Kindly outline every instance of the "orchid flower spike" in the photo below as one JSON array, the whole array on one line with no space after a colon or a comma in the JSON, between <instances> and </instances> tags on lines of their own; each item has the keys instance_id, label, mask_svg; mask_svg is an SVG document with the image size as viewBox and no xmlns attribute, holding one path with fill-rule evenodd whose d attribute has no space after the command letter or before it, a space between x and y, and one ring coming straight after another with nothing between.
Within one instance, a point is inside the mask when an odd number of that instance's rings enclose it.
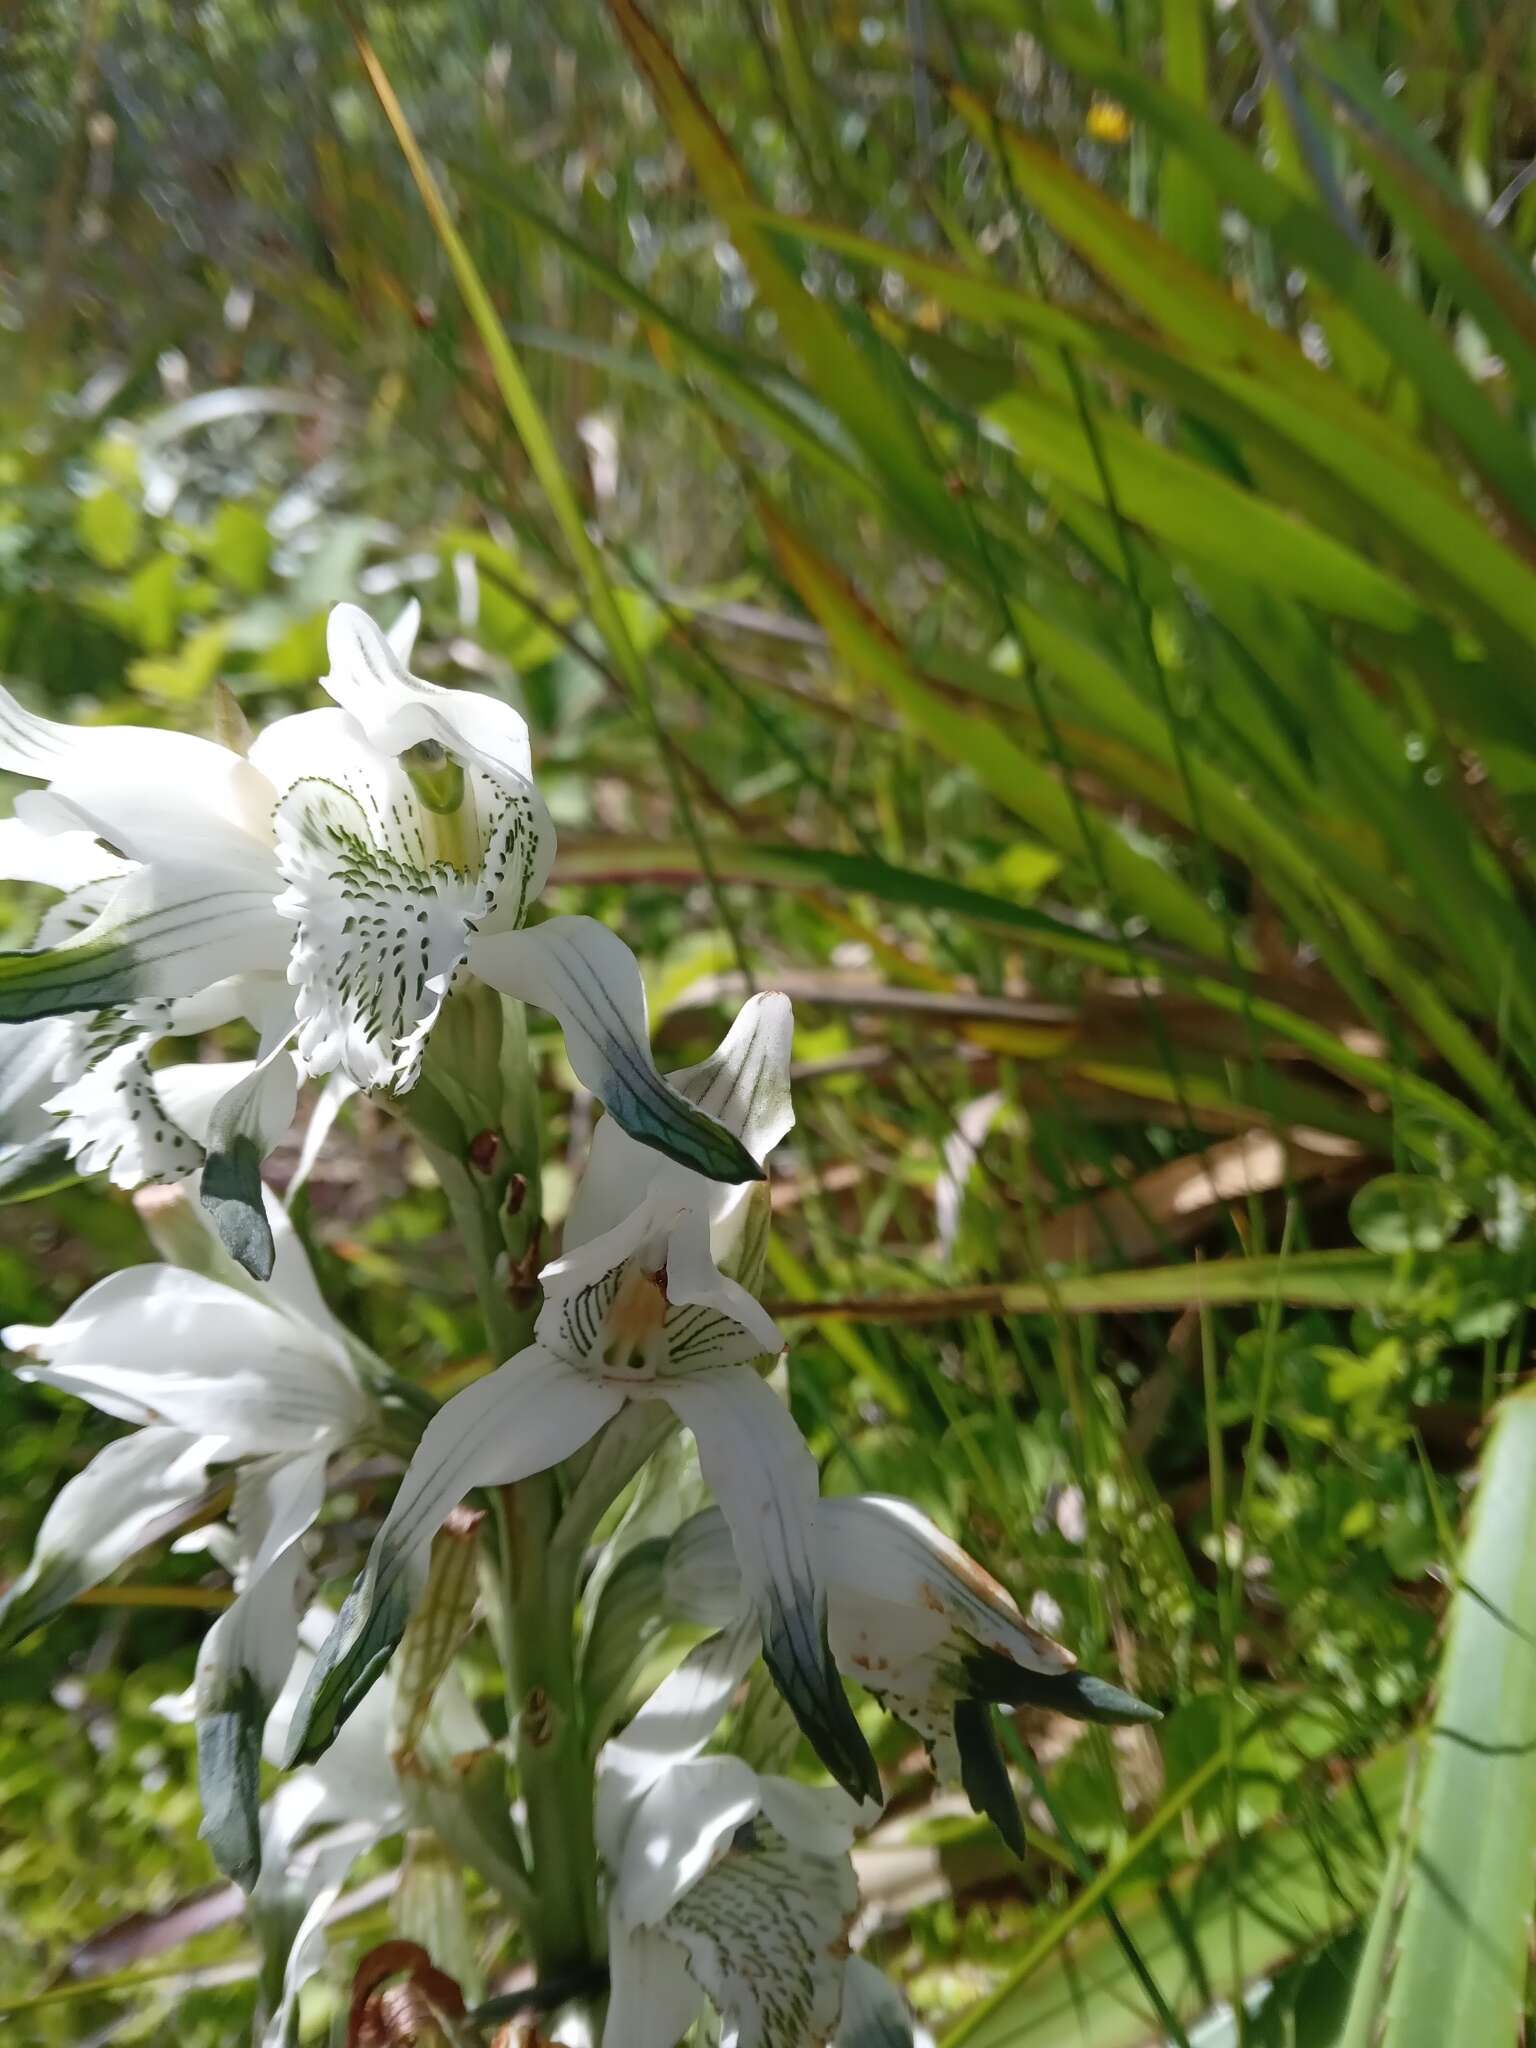
<instances>
[{"instance_id":1,"label":"orchid flower spike","mask_svg":"<svg viewBox=\"0 0 1536 2048\"><path fill-rule=\"evenodd\" d=\"M726 1518L771 1672L805 1730L840 1783L860 1794L878 1789L878 1777L835 1670L826 1638L825 1596L816 1525L817 1473L811 1451L755 1365L783 1348L779 1329L741 1282L720 1270L741 1257L752 1229L750 1198L644 1152L607 1124L598 1127L588 1171L570 1217L565 1254L541 1274L546 1299L530 1347L450 1400L428 1426L359 1580L342 1610L296 1720L295 1759L316 1755L389 1658L416 1598L432 1534L468 1489L516 1482L572 1455L631 1404L664 1403L694 1436L704 1477ZM773 993L749 1000L712 1059L670 1077L680 1095L710 1112L760 1162L792 1125L788 1086L792 1017L787 998Z\"/></svg>"},{"instance_id":2,"label":"orchid flower spike","mask_svg":"<svg viewBox=\"0 0 1536 2048\"><path fill-rule=\"evenodd\" d=\"M1024 1849L1022 1826L992 1719L992 1705L1044 1707L1072 1719L1115 1724L1156 1721L1159 1712L1115 1685L1078 1671L1073 1653L1028 1625L1008 1592L910 1503L883 1495L856 1495L821 1500L816 1516L827 1577L829 1637L839 1667L923 1738L941 1780L961 1782L975 1809L988 1815L1017 1854ZM689 1619L718 1627L736 1622L750 1607L727 1520L709 1508L686 1522L671 1539L664 1579L669 1602Z\"/></svg>"},{"instance_id":3,"label":"orchid flower spike","mask_svg":"<svg viewBox=\"0 0 1536 2048\"><path fill-rule=\"evenodd\" d=\"M741 1622L692 1651L599 1758L597 1840L609 1874L610 1997L603 2048L671 2048L709 2005L720 2015L722 2048L798 2048L811 2041L832 2041L836 2048L911 2048L912 2026L900 1994L872 1966L848 1956L847 1935L858 1901L850 1852L856 1829L876 1816L839 1791L757 1772L739 1756L703 1753L758 1649L754 1628Z\"/></svg>"},{"instance_id":4,"label":"orchid flower spike","mask_svg":"<svg viewBox=\"0 0 1536 2048\"><path fill-rule=\"evenodd\" d=\"M26 1026L29 1067L52 1057L52 1094L24 1093L14 1107L26 1121L41 1106L59 1119L61 1144L85 1171L105 1167L121 1185L182 1177L205 1160L204 1193L233 1252L260 1278L272 1255L257 1194L259 1160L292 1118L295 1075L343 1075L357 1089L408 1091L416 1081L427 1040L457 975L464 971L557 1017L576 1073L635 1139L726 1183L756 1178L760 1169L730 1132L663 1083L650 1057L640 970L623 941L589 918L557 917L521 930L550 873L556 836L532 777L527 725L509 705L481 693L432 686L407 669L419 614L414 603L388 636L354 605L336 606L328 625L330 707L277 719L244 752L190 735L137 727L70 728L31 714L0 690L0 766L45 784L22 794L0 832L0 876L43 882L64 892L28 951L0 955L0 1023ZM201 1141L178 1113L175 1091L147 1056L161 1037L245 1017L260 1034L254 1068L213 1070L226 1084Z\"/></svg>"},{"instance_id":5,"label":"orchid flower spike","mask_svg":"<svg viewBox=\"0 0 1536 2048\"><path fill-rule=\"evenodd\" d=\"M196 1685L204 1833L224 1871L249 1884L259 1864L255 1790L262 1727L292 1664L303 1588L303 1538L320 1514L328 1464L337 1454L377 1436L379 1419L283 1210L266 1196L276 1255L269 1285L257 1290L207 1234L208 1264L227 1272L227 1280L169 1265L128 1267L91 1286L52 1326L11 1325L0 1332L8 1348L29 1355L16 1376L70 1393L138 1428L110 1444L57 1495L44 1520L31 1563L0 1603L0 1645L15 1641L209 1498L233 1468L233 1516L240 1555L235 1602L215 1621L200 1649Z\"/></svg>"}]
</instances>

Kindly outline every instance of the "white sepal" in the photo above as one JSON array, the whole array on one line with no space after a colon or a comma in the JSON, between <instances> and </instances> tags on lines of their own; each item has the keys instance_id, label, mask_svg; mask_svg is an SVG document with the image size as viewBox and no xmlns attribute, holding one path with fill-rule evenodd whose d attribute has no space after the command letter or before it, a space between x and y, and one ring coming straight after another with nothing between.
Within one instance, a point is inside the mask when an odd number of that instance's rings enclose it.
<instances>
[{"instance_id":1,"label":"white sepal","mask_svg":"<svg viewBox=\"0 0 1536 2048\"><path fill-rule=\"evenodd\" d=\"M160 1265L124 1269L95 1284L52 1326L13 1325L0 1333L11 1348L31 1351L44 1363L19 1367L20 1375L73 1392L109 1414L143 1423L162 1423L208 1439L222 1459L334 1446L360 1431L372 1411L338 1342L242 1292L194 1273Z\"/></svg>"},{"instance_id":2,"label":"white sepal","mask_svg":"<svg viewBox=\"0 0 1536 2048\"><path fill-rule=\"evenodd\" d=\"M8 880L31 882L69 892L103 881L117 879L127 871L128 863L105 850L92 833L84 830L45 832L29 826L21 816L0 820L0 876Z\"/></svg>"},{"instance_id":3,"label":"white sepal","mask_svg":"<svg viewBox=\"0 0 1536 2048\"><path fill-rule=\"evenodd\" d=\"M914 2048L914 2025L905 1997L883 1972L857 1955L846 1966L842 2012L832 2048Z\"/></svg>"},{"instance_id":4,"label":"white sepal","mask_svg":"<svg viewBox=\"0 0 1536 2048\"><path fill-rule=\"evenodd\" d=\"M54 1499L45 1517L28 1567L0 1601L0 1644L12 1643L83 1591L101 1582L182 1512L196 1504L208 1487L208 1468L216 1447L208 1440L169 1427L149 1427L108 1444Z\"/></svg>"},{"instance_id":5,"label":"white sepal","mask_svg":"<svg viewBox=\"0 0 1536 2048\"><path fill-rule=\"evenodd\" d=\"M372 1686L399 1642L425 1573L432 1537L452 1507L476 1486L508 1484L551 1467L581 1448L622 1407L622 1395L575 1372L536 1343L447 1402L429 1422L359 1579L345 1603L311 1673L289 1734L288 1763L318 1757Z\"/></svg>"},{"instance_id":6,"label":"white sepal","mask_svg":"<svg viewBox=\"0 0 1536 2048\"><path fill-rule=\"evenodd\" d=\"M0 1018L11 1021L126 1005L147 997L187 997L235 974L280 971L288 958L289 932L272 905L272 880L258 859L199 861L184 850L180 858L132 869L112 890L97 916L62 942L0 957Z\"/></svg>"},{"instance_id":7,"label":"white sepal","mask_svg":"<svg viewBox=\"0 0 1536 2048\"><path fill-rule=\"evenodd\" d=\"M630 1136L709 1179L733 1183L761 1179L761 1167L738 1137L662 1080L650 1052L644 990L635 956L615 933L588 917L555 917L530 930L481 935L470 947L469 966L488 985L553 1014L561 1026L571 1067Z\"/></svg>"},{"instance_id":8,"label":"white sepal","mask_svg":"<svg viewBox=\"0 0 1536 2048\"><path fill-rule=\"evenodd\" d=\"M29 792L16 801L16 815L37 831L88 831L134 862L185 861L190 846L199 846L214 860L251 855L271 842L267 820L272 792L260 774L241 756L213 741L159 729L130 726L65 726L30 714L0 688L0 766L48 783L47 792Z\"/></svg>"},{"instance_id":9,"label":"white sepal","mask_svg":"<svg viewBox=\"0 0 1536 2048\"><path fill-rule=\"evenodd\" d=\"M531 756L526 723L511 706L480 692L440 688L410 674L405 665L415 634L402 650L409 607L388 636L359 607L343 604L332 609L326 635L331 666L321 683L334 702L356 720L372 746L394 756L424 741L433 741L492 776L526 782L531 778Z\"/></svg>"},{"instance_id":10,"label":"white sepal","mask_svg":"<svg viewBox=\"0 0 1536 2048\"><path fill-rule=\"evenodd\" d=\"M782 1695L829 1770L849 1793L860 1799L879 1797L879 1776L840 1682L827 1638L827 1595L817 1527L818 1476L811 1453L781 1401L750 1368L738 1366L668 1381L662 1392L697 1443L702 1471L730 1529L744 1588L762 1630L764 1656Z\"/></svg>"},{"instance_id":11,"label":"white sepal","mask_svg":"<svg viewBox=\"0 0 1536 2048\"><path fill-rule=\"evenodd\" d=\"M734 1134L760 1167L794 1122L789 1089L794 1017L788 999L778 992L756 995L743 1006L717 1051L701 1064L669 1073L668 1084ZM706 1216L714 1261L725 1266L734 1251L751 1185L726 1184L706 1178L638 1143L611 1117L594 1130L589 1159L572 1202L565 1231L566 1246L578 1246L613 1229L648 1196L680 1203Z\"/></svg>"},{"instance_id":12,"label":"white sepal","mask_svg":"<svg viewBox=\"0 0 1536 2048\"><path fill-rule=\"evenodd\" d=\"M202 1830L220 1869L249 1890L260 1869L259 1784L262 1738L266 1720L292 1666L304 1596L301 1539L313 1525L323 1505L327 1452L323 1450L243 1468L237 1480L234 1517L246 1557L234 1603L211 1627L200 1646L195 1680L199 1781L203 1810Z\"/></svg>"}]
</instances>

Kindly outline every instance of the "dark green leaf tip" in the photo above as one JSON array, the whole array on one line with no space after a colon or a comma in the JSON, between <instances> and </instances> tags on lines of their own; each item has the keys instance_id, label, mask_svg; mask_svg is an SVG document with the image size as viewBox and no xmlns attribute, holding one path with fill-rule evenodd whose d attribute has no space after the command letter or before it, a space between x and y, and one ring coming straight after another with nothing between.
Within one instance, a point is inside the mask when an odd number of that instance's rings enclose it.
<instances>
[{"instance_id":1,"label":"dark green leaf tip","mask_svg":"<svg viewBox=\"0 0 1536 2048\"><path fill-rule=\"evenodd\" d=\"M226 1152L210 1153L201 1177L200 1198L215 1224L221 1242L236 1262L256 1280L269 1280L275 1261L275 1240L265 1211L259 1152L250 1136L236 1136Z\"/></svg>"},{"instance_id":2,"label":"dark green leaf tip","mask_svg":"<svg viewBox=\"0 0 1536 2048\"><path fill-rule=\"evenodd\" d=\"M1022 1819L998 1740L990 1705L974 1698L957 1701L954 1714L954 1733L960 1758L962 1786L974 1810L990 1819L1014 1856L1023 1857L1026 1843Z\"/></svg>"},{"instance_id":3,"label":"dark green leaf tip","mask_svg":"<svg viewBox=\"0 0 1536 2048\"><path fill-rule=\"evenodd\" d=\"M249 1892L260 1874L260 1764L265 1705L252 1674L240 1672L219 1707L199 1715L197 1726L197 1760L203 1819L200 1831L222 1873Z\"/></svg>"},{"instance_id":4,"label":"dark green leaf tip","mask_svg":"<svg viewBox=\"0 0 1536 2048\"><path fill-rule=\"evenodd\" d=\"M1114 1725L1159 1722L1162 1712L1108 1681L1074 1670L1062 1673L1043 1673L1026 1669L995 1652L977 1647L961 1660L965 1679L975 1698L1013 1707L1032 1706L1052 1711L1071 1719Z\"/></svg>"}]
</instances>

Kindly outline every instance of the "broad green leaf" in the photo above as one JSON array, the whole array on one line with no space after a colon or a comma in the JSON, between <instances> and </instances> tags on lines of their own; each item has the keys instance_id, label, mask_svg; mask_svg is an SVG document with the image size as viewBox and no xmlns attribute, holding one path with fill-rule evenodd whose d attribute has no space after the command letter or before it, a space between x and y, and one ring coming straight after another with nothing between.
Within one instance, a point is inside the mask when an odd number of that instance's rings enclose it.
<instances>
[{"instance_id":1,"label":"broad green leaf","mask_svg":"<svg viewBox=\"0 0 1536 2048\"><path fill-rule=\"evenodd\" d=\"M142 530L142 517L139 507L122 492L106 485L80 501L75 512L75 526L81 542L92 559L103 568L116 571L125 568L137 552Z\"/></svg>"},{"instance_id":2,"label":"broad green leaf","mask_svg":"<svg viewBox=\"0 0 1536 2048\"><path fill-rule=\"evenodd\" d=\"M1466 1201L1450 1184L1428 1175L1391 1174L1379 1177L1358 1190L1350 1204L1349 1224L1363 1246L1378 1252L1435 1251L1448 1242L1466 1218Z\"/></svg>"},{"instance_id":3,"label":"broad green leaf","mask_svg":"<svg viewBox=\"0 0 1536 2048\"><path fill-rule=\"evenodd\" d=\"M178 652L166 658L144 657L129 664L128 681L143 694L173 702L188 702L204 694L219 675L230 635L229 622L215 621L190 634Z\"/></svg>"},{"instance_id":4,"label":"broad green leaf","mask_svg":"<svg viewBox=\"0 0 1536 2048\"><path fill-rule=\"evenodd\" d=\"M147 655L167 654L174 645L179 606L179 589L183 565L176 555L164 551L154 554L132 578L124 592L114 594L124 620Z\"/></svg>"},{"instance_id":5,"label":"broad green leaf","mask_svg":"<svg viewBox=\"0 0 1536 2048\"><path fill-rule=\"evenodd\" d=\"M1439 1670L1437 1708L1402 1828L1393 1883L1384 1888L1356 1985L1345 2038L1348 2048L1444 2048L1449 2044L1517 2041L1525 2021L1533 1871L1536 1866L1536 1753L1531 1736L1536 1675L1536 1403L1518 1394L1501 1408L1488 1439Z\"/></svg>"},{"instance_id":6,"label":"broad green leaf","mask_svg":"<svg viewBox=\"0 0 1536 2048\"><path fill-rule=\"evenodd\" d=\"M231 499L221 503L206 541L207 562L223 582L242 594L254 596L265 586L272 542L264 519L248 505Z\"/></svg>"}]
</instances>

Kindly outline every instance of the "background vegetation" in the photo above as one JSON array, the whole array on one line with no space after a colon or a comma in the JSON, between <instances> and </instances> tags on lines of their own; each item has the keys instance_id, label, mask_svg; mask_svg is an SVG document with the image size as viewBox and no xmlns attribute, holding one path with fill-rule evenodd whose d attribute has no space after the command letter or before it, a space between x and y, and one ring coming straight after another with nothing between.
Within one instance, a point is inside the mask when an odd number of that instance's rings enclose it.
<instances>
[{"instance_id":1,"label":"background vegetation","mask_svg":"<svg viewBox=\"0 0 1536 2048\"><path fill-rule=\"evenodd\" d=\"M796 1000L799 1122L777 1197L776 1309L794 1329L790 1387L832 1489L890 1487L953 1528L1082 1657L1170 1708L1157 1730L1068 1732L1021 1717L1017 1761L1037 1790L1022 1864L888 1745L911 1794L864 1851L870 1939L937 2035L972 2048L1217 2044L1513 2043L1522 2018L1536 1818L1536 1469L1524 1393L1536 1188L1536 693L1536 23L1527 0L1047 0L671 0L655 7L380 3L366 10L375 83L343 10L291 0L23 5L7 11L0 166L9 229L0 271L0 668L55 715L210 729L224 686L257 719L309 701L332 601L424 602L426 673L505 692L526 711L561 840L561 905L605 916L648 962L657 1041L674 1066L702 1052L745 985L786 987ZM152 1554L6 1660L0 1675L0 2012L22 2042L237 2039L252 1997L240 1932L197 1839L189 1733L162 1720L222 1583L200 1554ZM437 1189L385 1114L353 1108L301 1202L331 1298L393 1362L441 1389L485 1364ZM47 1320L91 1279L148 1251L128 1201L81 1186L3 1212L0 1293L7 1319ZM0 1543L19 1569L47 1499L111 1425L0 1379ZM449 200L457 274L379 103L389 81ZM388 1492L365 1472L323 1532L338 1573L358 1559ZM358 1952L388 1928L393 1875L380 1863L337 1934ZM545 1040L553 1142L579 1156L588 1117ZM470 1901L482 1962L506 1960L506 1930ZM36 907L14 890L3 905L16 944Z\"/></svg>"}]
</instances>

